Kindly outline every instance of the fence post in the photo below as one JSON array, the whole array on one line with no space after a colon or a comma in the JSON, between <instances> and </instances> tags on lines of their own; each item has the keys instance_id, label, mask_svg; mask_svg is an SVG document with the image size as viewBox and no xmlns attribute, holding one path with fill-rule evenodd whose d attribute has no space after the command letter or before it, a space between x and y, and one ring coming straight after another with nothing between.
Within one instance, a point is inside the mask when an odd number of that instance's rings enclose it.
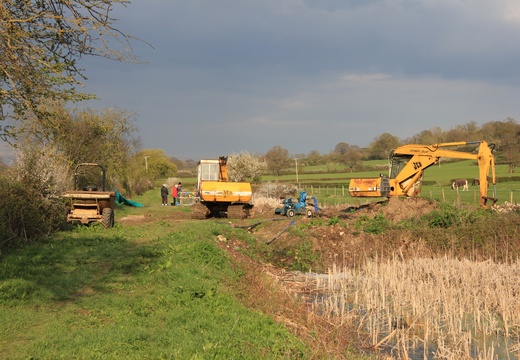
<instances>
[{"instance_id":1,"label":"fence post","mask_svg":"<svg viewBox=\"0 0 520 360\"><path fill-rule=\"evenodd\" d=\"M459 209L461 206L461 199L459 189L457 186L456 191L456 205Z\"/></svg>"}]
</instances>

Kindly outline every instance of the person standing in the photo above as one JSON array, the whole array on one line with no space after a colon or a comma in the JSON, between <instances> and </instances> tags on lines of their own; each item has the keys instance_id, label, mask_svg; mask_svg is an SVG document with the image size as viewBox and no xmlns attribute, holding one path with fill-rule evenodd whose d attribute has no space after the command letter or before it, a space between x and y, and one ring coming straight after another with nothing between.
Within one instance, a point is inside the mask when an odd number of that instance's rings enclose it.
<instances>
[{"instance_id":1,"label":"person standing","mask_svg":"<svg viewBox=\"0 0 520 360\"><path fill-rule=\"evenodd\" d=\"M172 189L172 195L173 199L172 206L175 206L177 202L178 192L178 186L179 185L175 184Z\"/></svg>"},{"instance_id":2,"label":"person standing","mask_svg":"<svg viewBox=\"0 0 520 360\"><path fill-rule=\"evenodd\" d=\"M179 206L180 204L180 199L182 191L182 187L181 182L178 182L177 186L176 184L177 190L176 205Z\"/></svg>"},{"instance_id":3,"label":"person standing","mask_svg":"<svg viewBox=\"0 0 520 360\"><path fill-rule=\"evenodd\" d=\"M162 202L162 206L167 206L168 198L168 190L166 186L166 184L163 184L161 188L161 194Z\"/></svg>"}]
</instances>

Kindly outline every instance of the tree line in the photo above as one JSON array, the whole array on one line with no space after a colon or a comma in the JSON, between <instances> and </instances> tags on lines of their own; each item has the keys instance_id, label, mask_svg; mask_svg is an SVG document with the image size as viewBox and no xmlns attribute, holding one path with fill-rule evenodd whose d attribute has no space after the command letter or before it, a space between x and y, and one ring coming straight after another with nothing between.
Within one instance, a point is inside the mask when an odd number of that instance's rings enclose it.
<instances>
[{"instance_id":1,"label":"tree line","mask_svg":"<svg viewBox=\"0 0 520 360\"><path fill-rule=\"evenodd\" d=\"M231 178L236 181L251 180L253 181L263 174L270 174L278 176L287 172L294 172L296 165L302 172L304 166L315 166L338 165L343 166L345 171L363 170L363 162L370 160L387 159L392 150L402 145L409 144L417 144L432 145L441 143L470 142L484 140L495 145L496 163L507 164L510 173L514 173L516 168L520 163L520 126L515 119L509 118L503 121L491 121L480 126L474 121L445 130L438 127L428 130L424 130L408 138L400 138L389 133L377 135L367 147L363 147L345 142L340 142L328 153L322 154L315 149L306 154L291 154L288 149L278 145L261 154L253 154L246 152L230 154L228 163ZM189 174L188 170L195 171L196 161L190 160L184 162L176 158L172 158L179 168ZM470 145L460 147L460 150L470 152L475 150L475 145Z\"/></svg>"}]
</instances>

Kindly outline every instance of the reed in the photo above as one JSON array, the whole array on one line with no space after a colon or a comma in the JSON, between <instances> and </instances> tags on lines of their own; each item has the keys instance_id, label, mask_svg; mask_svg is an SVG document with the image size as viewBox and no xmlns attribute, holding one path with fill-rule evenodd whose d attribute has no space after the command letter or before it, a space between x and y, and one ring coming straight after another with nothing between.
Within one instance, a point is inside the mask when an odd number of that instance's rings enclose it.
<instances>
[{"instance_id":1,"label":"reed","mask_svg":"<svg viewBox=\"0 0 520 360\"><path fill-rule=\"evenodd\" d=\"M440 258L421 258L403 261L397 257L383 262L375 260L368 261L359 269L338 269L334 267L330 270L327 277L316 277L316 289L326 294L315 301L314 307L336 324L357 323L360 336L364 336L367 345L375 349L387 349L400 358L408 358L408 353L422 348L422 358L462 359L467 358L496 359L495 349L500 341L508 347L507 352L518 354L520 340L520 264L518 260L514 263L507 264L488 261L480 262L446 257ZM492 340L495 346L490 346Z\"/></svg>"}]
</instances>

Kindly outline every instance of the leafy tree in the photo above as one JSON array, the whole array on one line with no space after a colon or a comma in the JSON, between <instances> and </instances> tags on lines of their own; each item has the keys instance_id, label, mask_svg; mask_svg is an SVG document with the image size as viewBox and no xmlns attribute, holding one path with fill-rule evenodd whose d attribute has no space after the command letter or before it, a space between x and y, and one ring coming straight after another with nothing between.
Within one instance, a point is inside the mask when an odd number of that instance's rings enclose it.
<instances>
[{"instance_id":1,"label":"leafy tree","mask_svg":"<svg viewBox=\"0 0 520 360\"><path fill-rule=\"evenodd\" d=\"M356 145L352 145L345 155L343 157L343 162L348 168L351 172L354 170L355 166L359 164L361 162L363 155L360 147Z\"/></svg>"},{"instance_id":2,"label":"leafy tree","mask_svg":"<svg viewBox=\"0 0 520 360\"><path fill-rule=\"evenodd\" d=\"M374 139L374 140L369 146L369 159L384 159L388 158L390 151L395 148L399 146L400 142L398 137L395 136L388 133L383 133Z\"/></svg>"},{"instance_id":3,"label":"leafy tree","mask_svg":"<svg viewBox=\"0 0 520 360\"><path fill-rule=\"evenodd\" d=\"M508 164L510 173L514 173L515 169L520 163L520 126L514 118L509 118L504 121L500 121L488 122L482 126L482 133L486 135L486 140L489 142L495 143L503 161L504 161Z\"/></svg>"},{"instance_id":4,"label":"leafy tree","mask_svg":"<svg viewBox=\"0 0 520 360\"><path fill-rule=\"evenodd\" d=\"M137 129L133 122L133 114L120 109L104 109L100 111L87 110L70 110L58 105L47 105L48 112L54 114L46 119L45 123L41 122L36 115L26 117L16 129L21 139L15 146L22 151L27 148L27 143L54 153L55 156L68 160L69 168L69 173L77 164L86 162L102 164L106 169L109 186L118 186L126 181L127 162L130 156L140 149L140 139L137 135Z\"/></svg>"},{"instance_id":5,"label":"leafy tree","mask_svg":"<svg viewBox=\"0 0 520 360\"><path fill-rule=\"evenodd\" d=\"M30 110L42 122L49 114L45 112L48 108L41 106L49 99L54 100L75 101L92 98L90 95L77 92L76 87L84 79L83 70L79 66L78 60L84 56L98 56L121 61L135 61L129 41L133 38L114 27L116 20L112 15L115 5L127 6L129 0L111 0L101 1L79 0L1 0L0 5L0 80L0 121L15 115L21 116ZM12 128L0 126L0 136L6 138L12 134Z\"/></svg>"},{"instance_id":6,"label":"leafy tree","mask_svg":"<svg viewBox=\"0 0 520 360\"><path fill-rule=\"evenodd\" d=\"M311 166L319 165L324 163L324 159L322 155L316 150L313 150L309 152L309 154L304 158L306 159L306 163Z\"/></svg>"},{"instance_id":7,"label":"leafy tree","mask_svg":"<svg viewBox=\"0 0 520 360\"><path fill-rule=\"evenodd\" d=\"M451 129L445 133L445 140L443 140L447 142L466 141L475 141L482 140L481 137L480 131L476 122L472 121L462 125L458 125L454 128Z\"/></svg>"},{"instance_id":8,"label":"leafy tree","mask_svg":"<svg viewBox=\"0 0 520 360\"><path fill-rule=\"evenodd\" d=\"M275 146L269 150L264 156L267 164L267 169L277 175L277 177L280 175L281 171L289 167L290 165L289 151L281 146Z\"/></svg>"},{"instance_id":9,"label":"leafy tree","mask_svg":"<svg viewBox=\"0 0 520 360\"><path fill-rule=\"evenodd\" d=\"M242 152L238 154L231 154L228 158L227 164L229 175L231 181L243 181L247 179L255 180L259 175L264 174L267 169L267 162L252 154L247 152Z\"/></svg>"},{"instance_id":10,"label":"leafy tree","mask_svg":"<svg viewBox=\"0 0 520 360\"><path fill-rule=\"evenodd\" d=\"M424 130L417 134L406 140L406 143L424 144L426 145L435 144L439 143L444 142L444 138L445 134L440 127L436 127L428 130Z\"/></svg>"},{"instance_id":11,"label":"leafy tree","mask_svg":"<svg viewBox=\"0 0 520 360\"><path fill-rule=\"evenodd\" d=\"M134 155L133 160L134 164L140 163L139 169L136 177L142 177L154 180L173 177L177 174L177 166L171 162L169 156L161 149L145 149Z\"/></svg>"},{"instance_id":12,"label":"leafy tree","mask_svg":"<svg viewBox=\"0 0 520 360\"><path fill-rule=\"evenodd\" d=\"M331 155L332 158L339 163L344 165L352 172L354 168L361 160L363 156L362 152L360 147L356 145L351 145L345 142L341 142L336 145L334 152Z\"/></svg>"},{"instance_id":13,"label":"leafy tree","mask_svg":"<svg viewBox=\"0 0 520 360\"><path fill-rule=\"evenodd\" d=\"M179 170L187 168L187 166L186 162L179 159L175 157L170 157L170 161L177 166L178 171Z\"/></svg>"},{"instance_id":14,"label":"leafy tree","mask_svg":"<svg viewBox=\"0 0 520 360\"><path fill-rule=\"evenodd\" d=\"M344 142L340 142L335 146L334 151L335 153L340 155L344 155L349 151L351 147L348 143Z\"/></svg>"}]
</instances>

